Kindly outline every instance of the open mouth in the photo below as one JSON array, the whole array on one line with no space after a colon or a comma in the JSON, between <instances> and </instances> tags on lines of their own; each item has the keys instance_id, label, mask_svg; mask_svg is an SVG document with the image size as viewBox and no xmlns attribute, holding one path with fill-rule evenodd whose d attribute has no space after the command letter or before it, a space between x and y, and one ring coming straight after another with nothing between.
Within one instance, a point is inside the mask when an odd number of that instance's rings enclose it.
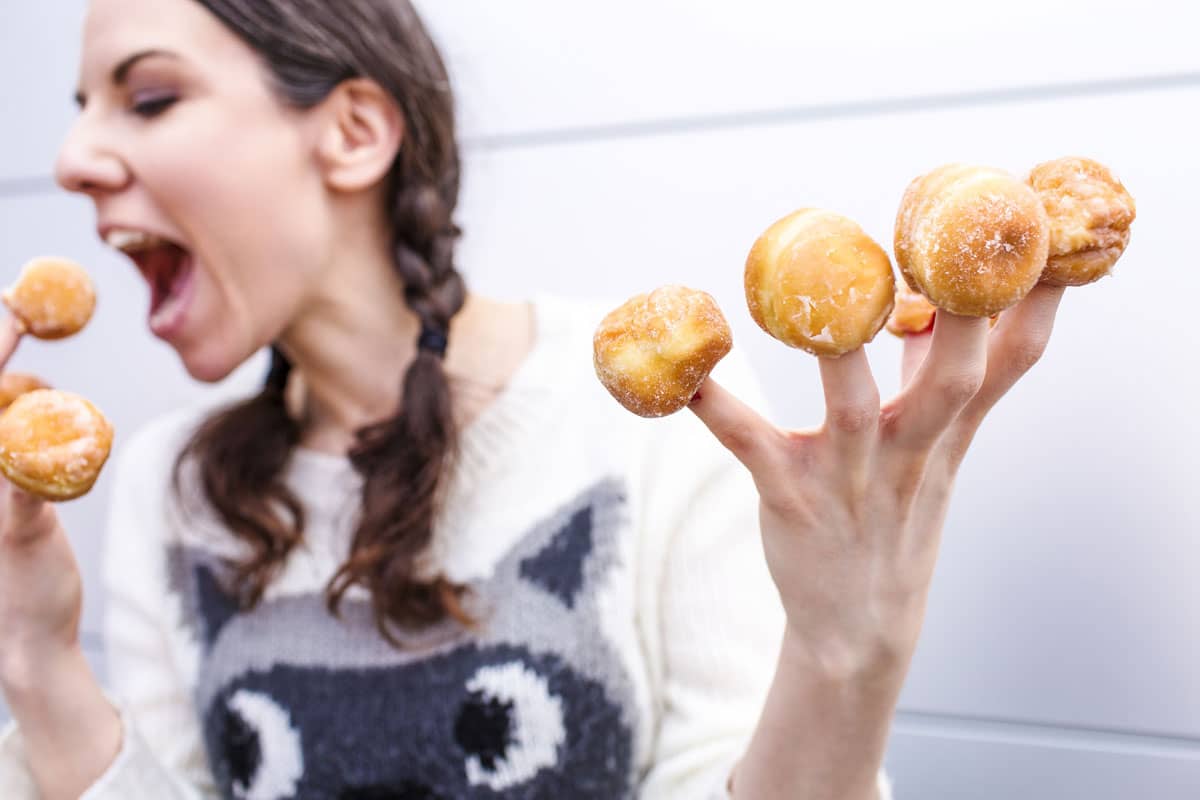
<instances>
[{"instance_id":1,"label":"open mouth","mask_svg":"<svg viewBox=\"0 0 1200 800\"><path fill-rule=\"evenodd\" d=\"M177 243L145 232L121 229L108 232L106 243L130 257L150 286L151 300L149 315L151 328L156 334L164 335L177 330L182 323L191 288L193 273L193 260L189 251Z\"/></svg>"}]
</instances>

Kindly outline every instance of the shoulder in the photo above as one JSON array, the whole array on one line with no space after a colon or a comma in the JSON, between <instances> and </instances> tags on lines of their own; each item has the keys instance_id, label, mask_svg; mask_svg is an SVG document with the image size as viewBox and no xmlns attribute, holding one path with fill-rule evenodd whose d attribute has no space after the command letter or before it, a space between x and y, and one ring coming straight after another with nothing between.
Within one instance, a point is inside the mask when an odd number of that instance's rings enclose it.
<instances>
[{"instance_id":1,"label":"shoulder","mask_svg":"<svg viewBox=\"0 0 1200 800\"><path fill-rule=\"evenodd\" d=\"M209 504L194 461L179 461L195 432L209 417L227 407L228 398L220 402L202 402L152 418L130 435L115 456L114 472L107 517L107 568L117 575L124 574L128 564L155 564L168 547L180 545L197 546L226 556L241 556L243 552Z\"/></svg>"},{"instance_id":2,"label":"shoulder","mask_svg":"<svg viewBox=\"0 0 1200 800\"><path fill-rule=\"evenodd\" d=\"M213 413L220 408L214 404L200 404L172 411L150 419L138 428L128 437L120 448L115 458L116 477L119 484L136 483L145 488L153 477L169 475L178 457L197 428Z\"/></svg>"},{"instance_id":3,"label":"shoulder","mask_svg":"<svg viewBox=\"0 0 1200 800\"><path fill-rule=\"evenodd\" d=\"M205 507L195 472L195 464L183 463L181 472L177 470L181 457L196 432L210 417L229 407L230 397L219 400L204 400L152 418L145 422L121 443L114 455L112 494L110 502L110 518L136 518L147 524L153 523L157 527L177 518L181 512L198 513ZM183 497L174 492L177 472L187 498L186 509L175 502Z\"/></svg>"}]
</instances>

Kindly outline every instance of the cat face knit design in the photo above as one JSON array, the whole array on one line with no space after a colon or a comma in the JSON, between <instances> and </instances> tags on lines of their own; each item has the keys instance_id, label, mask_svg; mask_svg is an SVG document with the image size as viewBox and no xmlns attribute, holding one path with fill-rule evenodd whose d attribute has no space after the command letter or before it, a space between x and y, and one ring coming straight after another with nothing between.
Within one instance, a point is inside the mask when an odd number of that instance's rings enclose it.
<instances>
[{"instance_id":1,"label":"cat face knit design","mask_svg":"<svg viewBox=\"0 0 1200 800\"><path fill-rule=\"evenodd\" d=\"M405 648L398 652L379 637L367 602L346 601L339 621L326 612L322 585L309 594L276 597L244 615L221 586L229 568L198 548L176 547L169 553L171 582L183 600L203 653L195 696L214 777L225 796L242 800L324 799L371 800L490 798L569 798L613 800L632 796L635 700L628 675L602 630L598 594L618 561L617 537L627 513L624 492L613 482L593 487L531 530L505 555L488 578L471 585L478 630L466 633L450 623L400 637Z\"/></svg>"}]
</instances>

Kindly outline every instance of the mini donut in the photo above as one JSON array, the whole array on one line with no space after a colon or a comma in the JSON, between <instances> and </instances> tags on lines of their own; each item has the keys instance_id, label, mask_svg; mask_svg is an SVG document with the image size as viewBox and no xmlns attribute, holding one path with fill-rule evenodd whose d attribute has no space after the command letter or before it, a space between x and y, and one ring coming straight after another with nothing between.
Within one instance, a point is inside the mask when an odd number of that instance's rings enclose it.
<instances>
[{"instance_id":1,"label":"mini donut","mask_svg":"<svg viewBox=\"0 0 1200 800\"><path fill-rule=\"evenodd\" d=\"M1049 248L1048 216L1039 197L1030 187L998 169L950 163L915 179L905 191L896 221L894 241L898 266L908 286L924 295L936 307L962 316L989 317L1018 303L1036 285L1045 266Z\"/></svg>"},{"instance_id":2,"label":"mini donut","mask_svg":"<svg viewBox=\"0 0 1200 800\"><path fill-rule=\"evenodd\" d=\"M598 379L619 403L633 413L643 417L659 417L669 415L687 406L717 363L732 349L732 335L727 322L713 298L707 293L674 284L632 298L605 316L596 330L593 341L594 366Z\"/></svg>"},{"instance_id":3,"label":"mini donut","mask_svg":"<svg viewBox=\"0 0 1200 800\"><path fill-rule=\"evenodd\" d=\"M906 335L924 333L933 327L936 309L924 296L902 284L897 287L895 306L886 325L888 331L902 338Z\"/></svg>"},{"instance_id":4,"label":"mini donut","mask_svg":"<svg viewBox=\"0 0 1200 800\"><path fill-rule=\"evenodd\" d=\"M744 279L746 299L752 317L763 330L784 343L819 356L836 357L853 350L872 340L885 323L894 305L895 280L888 254L851 219L820 209L801 209L773 223L755 242L747 258Z\"/></svg>"},{"instance_id":5,"label":"mini donut","mask_svg":"<svg viewBox=\"0 0 1200 800\"><path fill-rule=\"evenodd\" d=\"M90 277L80 265L67 259L52 257L39 257L24 265L16 283L2 293L0 297L13 313L23 330L38 338L51 340L64 338L79 332L90 320L96 304L96 295Z\"/></svg>"},{"instance_id":6,"label":"mini donut","mask_svg":"<svg viewBox=\"0 0 1200 800\"><path fill-rule=\"evenodd\" d=\"M41 389L20 395L0 417L0 472L21 489L51 501L64 501L80 497L91 489L110 453L113 435L112 425L89 401L77 395L52 389Z\"/></svg>"},{"instance_id":7,"label":"mini donut","mask_svg":"<svg viewBox=\"0 0 1200 800\"><path fill-rule=\"evenodd\" d=\"M888 331L898 337L903 338L907 335L914 335L927 332L933 328L937 309L922 295L913 291L902 282L897 286L896 305L886 325ZM999 319L999 314L990 316L989 327L994 327Z\"/></svg>"},{"instance_id":8,"label":"mini donut","mask_svg":"<svg viewBox=\"0 0 1200 800\"><path fill-rule=\"evenodd\" d=\"M1135 201L1105 165L1086 158L1070 157L1043 163L1033 168L1027 179L1028 184L1039 194L1048 215L1050 230L1049 259L1040 279L1042 283L1057 286L1077 286L1091 283L1108 274L1124 251L1130 236L1130 226L1136 215Z\"/></svg>"},{"instance_id":9,"label":"mini donut","mask_svg":"<svg viewBox=\"0 0 1200 800\"><path fill-rule=\"evenodd\" d=\"M51 388L35 376L29 374L13 372L2 372L0 376L0 411L8 407L18 396L34 390Z\"/></svg>"}]
</instances>

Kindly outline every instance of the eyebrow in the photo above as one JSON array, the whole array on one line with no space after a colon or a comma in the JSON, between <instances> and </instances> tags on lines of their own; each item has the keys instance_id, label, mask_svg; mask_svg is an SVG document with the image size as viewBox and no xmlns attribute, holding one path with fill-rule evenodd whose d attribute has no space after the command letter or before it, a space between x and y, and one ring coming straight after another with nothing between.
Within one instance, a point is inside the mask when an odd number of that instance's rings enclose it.
<instances>
[{"instance_id":1,"label":"eyebrow","mask_svg":"<svg viewBox=\"0 0 1200 800\"><path fill-rule=\"evenodd\" d=\"M169 51L158 49L149 49L132 54L120 62L113 70L111 76L111 82L118 87L125 82L131 69L139 62L150 57L165 57L178 60L178 55ZM74 99L77 105L82 107L86 99L85 94L80 90L75 93Z\"/></svg>"}]
</instances>

